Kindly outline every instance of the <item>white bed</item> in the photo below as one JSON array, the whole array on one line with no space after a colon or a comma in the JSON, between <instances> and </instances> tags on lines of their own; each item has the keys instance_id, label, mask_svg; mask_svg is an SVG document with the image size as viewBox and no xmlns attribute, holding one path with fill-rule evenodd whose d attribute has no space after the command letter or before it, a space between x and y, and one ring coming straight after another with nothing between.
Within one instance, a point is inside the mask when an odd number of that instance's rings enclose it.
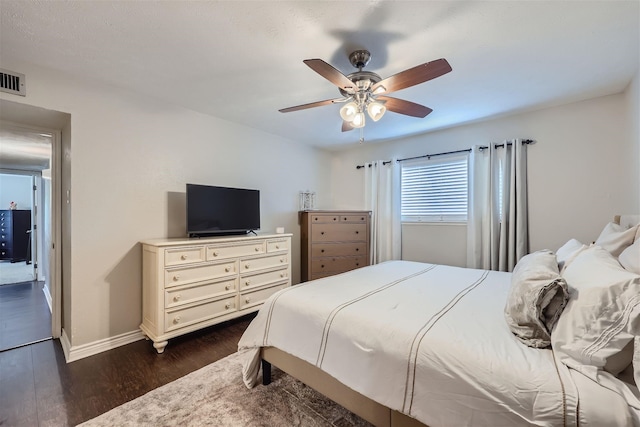
<instances>
[{"instance_id":1,"label":"white bed","mask_svg":"<svg viewBox=\"0 0 640 427\"><path fill-rule=\"evenodd\" d=\"M246 353L242 376L247 386L252 387L258 383L261 359L271 362L376 425L481 426L622 426L639 425L638 389L605 372L595 380L567 367L556 351L526 346L515 337L505 319L505 307L512 283L512 273L489 271L403 261L391 261L288 288L272 296L249 326L239 343L239 351ZM603 374L609 387L596 383Z\"/></svg>"}]
</instances>

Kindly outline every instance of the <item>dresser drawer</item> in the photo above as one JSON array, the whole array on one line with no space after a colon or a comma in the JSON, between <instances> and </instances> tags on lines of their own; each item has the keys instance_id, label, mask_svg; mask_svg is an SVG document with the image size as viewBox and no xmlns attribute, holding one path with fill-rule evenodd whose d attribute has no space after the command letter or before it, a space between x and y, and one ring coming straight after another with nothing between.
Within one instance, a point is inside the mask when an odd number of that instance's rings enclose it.
<instances>
[{"instance_id":1,"label":"dresser drawer","mask_svg":"<svg viewBox=\"0 0 640 427\"><path fill-rule=\"evenodd\" d=\"M205 250L204 246L197 246L193 247L189 247L170 249L165 250L165 266L173 266L205 261Z\"/></svg>"},{"instance_id":2,"label":"dresser drawer","mask_svg":"<svg viewBox=\"0 0 640 427\"><path fill-rule=\"evenodd\" d=\"M338 223L340 220L340 216L336 214L314 214L316 215L311 215L311 224L330 223Z\"/></svg>"},{"instance_id":3,"label":"dresser drawer","mask_svg":"<svg viewBox=\"0 0 640 427\"><path fill-rule=\"evenodd\" d=\"M214 283L168 288L165 292L165 308L170 308L202 300L209 299L221 296L225 294L235 294L237 290L237 278L233 278Z\"/></svg>"},{"instance_id":4,"label":"dresser drawer","mask_svg":"<svg viewBox=\"0 0 640 427\"><path fill-rule=\"evenodd\" d=\"M367 228L366 224L338 223L340 224L312 224L311 237L314 242L347 241L366 241L367 235Z\"/></svg>"},{"instance_id":5,"label":"dresser drawer","mask_svg":"<svg viewBox=\"0 0 640 427\"><path fill-rule=\"evenodd\" d=\"M260 270L271 268L284 266L288 264L288 257L286 253L281 255L267 256L267 257L248 259L244 259L240 261L240 273L247 273Z\"/></svg>"},{"instance_id":6,"label":"dresser drawer","mask_svg":"<svg viewBox=\"0 0 640 427\"><path fill-rule=\"evenodd\" d=\"M208 246L206 252L207 260L226 259L224 258L238 257L252 255L256 255L265 253L265 243L261 241L257 242L241 244Z\"/></svg>"},{"instance_id":7,"label":"dresser drawer","mask_svg":"<svg viewBox=\"0 0 640 427\"><path fill-rule=\"evenodd\" d=\"M368 216L366 215L361 214L359 215L344 215L340 216L340 222L345 223L343 222L360 223L366 223Z\"/></svg>"},{"instance_id":8,"label":"dresser drawer","mask_svg":"<svg viewBox=\"0 0 640 427\"><path fill-rule=\"evenodd\" d=\"M284 251L288 251L289 249L289 240L287 239L284 239L280 240L275 240L267 241L267 253L279 252Z\"/></svg>"},{"instance_id":9,"label":"dresser drawer","mask_svg":"<svg viewBox=\"0 0 640 427\"><path fill-rule=\"evenodd\" d=\"M236 274L237 270L237 261L230 261L230 262L215 264L209 264L179 268L171 268L165 270L165 287L169 287L198 282L209 281L217 278Z\"/></svg>"},{"instance_id":10,"label":"dresser drawer","mask_svg":"<svg viewBox=\"0 0 640 427\"><path fill-rule=\"evenodd\" d=\"M283 284L259 290L252 292L240 294L240 298L239 309L241 310L264 303L265 300L275 293L280 290L288 287L289 286L287 283Z\"/></svg>"},{"instance_id":11,"label":"dresser drawer","mask_svg":"<svg viewBox=\"0 0 640 427\"><path fill-rule=\"evenodd\" d=\"M223 315L237 311L237 295L232 297L226 298L216 301L206 303L181 309L169 310L165 313L165 330L169 331L177 329Z\"/></svg>"},{"instance_id":12,"label":"dresser drawer","mask_svg":"<svg viewBox=\"0 0 640 427\"><path fill-rule=\"evenodd\" d=\"M362 256L350 257L337 257L315 258L311 260L311 271L312 275L317 273L332 272L344 272L368 265L366 258L363 254Z\"/></svg>"},{"instance_id":13,"label":"dresser drawer","mask_svg":"<svg viewBox=\"0 0 640 427\"><path fill-rule=\"evenodd\" d=\"M282 281L288 279L288 269L282 269L274 271L252 275L247 275L243 276L240 280L240 291L244 291L260 287Z\"/></svg>"},{"instance_id":14,"label":"dresser drawer","mask_svg":"<svg viewBox=\"0 0 640 427\"><path fill-rule=\"evenodd\" d=\"M346 243L321 243L313 244L311 250L311 255L313 258L329 256L352 256L363 255L367 253L367 246L366 242L350 242Z\"/></svg>"}]
</instances>

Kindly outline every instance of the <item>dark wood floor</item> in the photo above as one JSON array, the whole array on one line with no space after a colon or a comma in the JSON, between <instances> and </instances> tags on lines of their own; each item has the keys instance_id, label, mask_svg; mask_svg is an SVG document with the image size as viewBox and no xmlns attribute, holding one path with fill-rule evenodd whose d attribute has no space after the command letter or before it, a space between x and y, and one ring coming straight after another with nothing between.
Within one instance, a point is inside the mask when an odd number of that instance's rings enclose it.
<instances>
[{"instance_id":1,"label":"dark wood floor","mask_svg":"<svg viewBox=\"0 0 640 427\"><path fill-rule=\"evenodd\" d=\"M51 340L34 344L0 353L0 426L72 426L90 419L137 397L237 351L237 342L254 316L253 314L171 340L163 354L157 354L150 341L140 341L67 364L59 340Z\"/></svg>"},{"instance_id":2,"label":"dark wood floor","mask_svg":"<svg viewBox=\"0 0 640 427\"><path fill-rule=\"evenodd\" d=\"M43 290L44 282L33 281L13 284L0 285L0 351L51 337L51 314Z\"/></svg>"}]
</instances>

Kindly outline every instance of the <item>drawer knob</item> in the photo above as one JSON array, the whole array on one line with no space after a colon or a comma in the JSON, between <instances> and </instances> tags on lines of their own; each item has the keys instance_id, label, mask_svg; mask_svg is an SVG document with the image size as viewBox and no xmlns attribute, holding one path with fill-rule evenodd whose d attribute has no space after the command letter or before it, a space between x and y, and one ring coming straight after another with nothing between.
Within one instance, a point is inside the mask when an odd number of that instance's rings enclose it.
<instances>
[{"instance_id":1,"label":"drawer knob","mask_svg":"<svg viewBox=\"0 0 640 427\"><path fill-rule=\"evenodd\" d=\"M178 281L180 278L180 276L176 274L176 275L173 276L173 280L176 281Z\"/></svg>"},{"instance_id":2,"label":"drawer knob","mask_svg":"<svg viewBox=\"0 0 640 427\"><path fill-rule=\"evenodd\" d=\"M232 304L228 303L225 305L225 309L228 309L232 306L230 305Z\"/></svg>"},{"instance_id":3,"label":"drawer knob","mask_svg":"<svg viewBox=\"0 0 640 427\"><path fill-rule=\"evenodd\" d=\"M216 251L214 251L213 254L214 257L216 257L220 254Z\"/></svg>"},{"instance_id":4,"label":"drawer knob","mask_svg":"<svg viewBox=\"0 0 640 427\"><path fill-rule=\"evenodd\" d=\"M246 303L250 303L251 299L250 298L246 298L245 301Z\"/></svg>"},{"instance_id":5,"label":"drawer knob","mask_svg":"<svg viewBox=\"0 0 640 427\"><path fill-rule=\"evenodd\" d=\"M181 317L180 316L176 316L173 320L174 325L175 324L177 324L181 321Z\"/></svg>"},{"instance_id":6,"label":"drawer knob","mask_svg":"<svg viewBox=\"0 0 640 427\"><path fill-rule=\"evenodd\" d=\"M355 234L359 234L359 231L355 231Z\"/></svg>"},{"instance_id":7,"label":"drawer knob","mask_svg":"<svg viewBox=\"0 0 640 427\"><path fill-rule=\"evenodd\" d=\"M286 274L285 273L281 273L280 276L281 277L286 277Z\"/></svg>"},{"instance_id":8,"label":"drawer knob","mask_svg":"<svg viewBox=\"0 0 640 427\"><path fill-rule=\"evenodd\" d=\"M338 218L334 217L333 220L336 221L337 219Z\"/></svg>"},{"instance_id":9,"label":"drawer knob","mask_svg":"<svg viewBox=\"0 0 640 427\"><path fill-rule=\"evenodd\" d=\"M321 249L321 253L324 253L326 251L323 249Z\"/></svg>"},{"instance_id":10,"label":"drawer knob","mask_svg":"<svg viewBox=\"0 0 640 427\"><path fill-rule=\"evenodd\" d=\"M281 258L280 261L282 263L286 262L285 261L285 258Z\"/></svg>"},{"instance_id":11,"label":"drawer knob","mask_svg":"<svg viewBox=\"0 0 640 427\"><path fill-rule=\"evenodd\" d=\"M359 250L359 248L356 248L356 252L360 251Z\"/></svg>"},{"instance_id":12,"label":"drawer knob","mask_svg":"<svg viewBox=\"0 0 640 427\"><path fill-rule=\"evenodd\" d=\"M246 264L245 265L245 269L249 269L250 268L250 264L248 263Z\"/></svg>"},{"instance_id":13,"label":"drawer knob","mask_svg":"<svg viewBox=\"0 0 640 427\"><path fill-rule=\"evenodd\" d=\"M344 217L344 221L347 221L347 217Z\"/></svg>"},{"instance_id":14,"label":"drawer knob","mask_svg":"<svg viewBox=\"0 0 640 427\"><path fill-rule=\"evenodd\" d=\"M245 282L245 286L250 286L251 282L252 281L248 280Z\"/></svg>"},{"instance_id":15,"label":"drawer knob","mask_svg":"<svg viewBox=\"0 0 640 427\"><path fill-rule=\"evenodd\" d=\"M359 263L356 262L356 266L359 266Z\"/></svg>"},{"instance_id":16,"label":"drawer knob","mask_svg":"<svg viewBox=\"0 0 640 427\"><path fill-rule=\"evenodd\" d=\"M322 265L321 264L321 268L324 268L326 266Z\"/></svg>"},{"instance_id":17,"label":"drawer knob","mask_svg":"<svg viewBox=\"0 0 640 427\"><path fill-rule=\"evenodd\" d=\"M230 290L231 286L230 288L230 285L226 285L225 288L225 290Z\"/></svg>"},{"instance_id":18,"label":"drawer knob","mask_svg":"<svg viewBox=\"0 0 640 427\"><path fill-rule=\"evenodd\" d=\"M225 267L225 272L229 272L230 271L230 267Z\"/></svg>"},{"instance_id":19,"label":"drawer knob","mask_svg":"<svg viewBox=\"0 0 640 427\"><path fill-rule=\"evenodd\" d=\"M187 258L187 256L188 255L185 254L181 255L181 259L184 260L188 259Z\"/></svg>"},{"instance_id":20,"label":"drawer knob","mask_svg":"<svg viewBox=\"0 0 640 427\"><path fill-rule=\"evenodd\" d=\"M259 252L260 250L260 248L258 247L256 247L254 248L255 252Z\"/></svg>"},{"instance_id":21,"label":"drawer knob","mask_svg":"<svg viewBox=\"0 0 640 427\"><path fill-rule=\"evenodd\" d=\"M321 233L321 235L324 235L325 234L323 230Z\"/></svg>"},{"instance_id":22,"label":"drawer knob","mask_svg":"<svg viewBox=\"0 0 640 427\"><path fill-rule=\"evenodd\" d=\"M176 302L177 302L181 299L181 295L179 294L175 296L174 296L173 300Z\"/></svg>"},{"instance_id":23,"label":"drawer knob","mask_svg":"<svg viewBox=\"0 0 640 427\"><path fill-rule=\"evenodd\" d=\"M280 248L280 246L276 244L275 248L276 246L276 249L278 249Z\"/></svg>"}]
</instances>

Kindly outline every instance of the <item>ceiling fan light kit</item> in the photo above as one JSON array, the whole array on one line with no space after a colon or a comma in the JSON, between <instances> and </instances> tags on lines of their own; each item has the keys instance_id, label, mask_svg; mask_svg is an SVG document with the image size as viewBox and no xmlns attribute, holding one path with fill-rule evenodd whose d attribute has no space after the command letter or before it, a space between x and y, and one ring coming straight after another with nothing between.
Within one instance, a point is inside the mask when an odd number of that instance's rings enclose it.
<instances>
[{"instance_id":1,"label":"ceiling fan light kit","mask_svg":"<svg viewBox=\"0 0 640 427\"><path fill-rule=\"evenodd\" d=\"M361 70L369 63L371 56L370 52L365 50L358 50L351 53L349 57L350 62L359 71L345 75L321 59L310 59L302 61L323 77L338 87L343 98L332 99L300 105L279 110L284 113L336 103L346 103L340 110L340 116L343 121L342 132L364 127L366 122L365 110L371 119L375 122L381 119L387 110L400 114L422 118L432 112L430 108L408 101L387 96L390 93L422 83L447 73L452 70L448 62L443 58L416 66L384 79L375 73Z\"/></svg>"}]
</instances>

